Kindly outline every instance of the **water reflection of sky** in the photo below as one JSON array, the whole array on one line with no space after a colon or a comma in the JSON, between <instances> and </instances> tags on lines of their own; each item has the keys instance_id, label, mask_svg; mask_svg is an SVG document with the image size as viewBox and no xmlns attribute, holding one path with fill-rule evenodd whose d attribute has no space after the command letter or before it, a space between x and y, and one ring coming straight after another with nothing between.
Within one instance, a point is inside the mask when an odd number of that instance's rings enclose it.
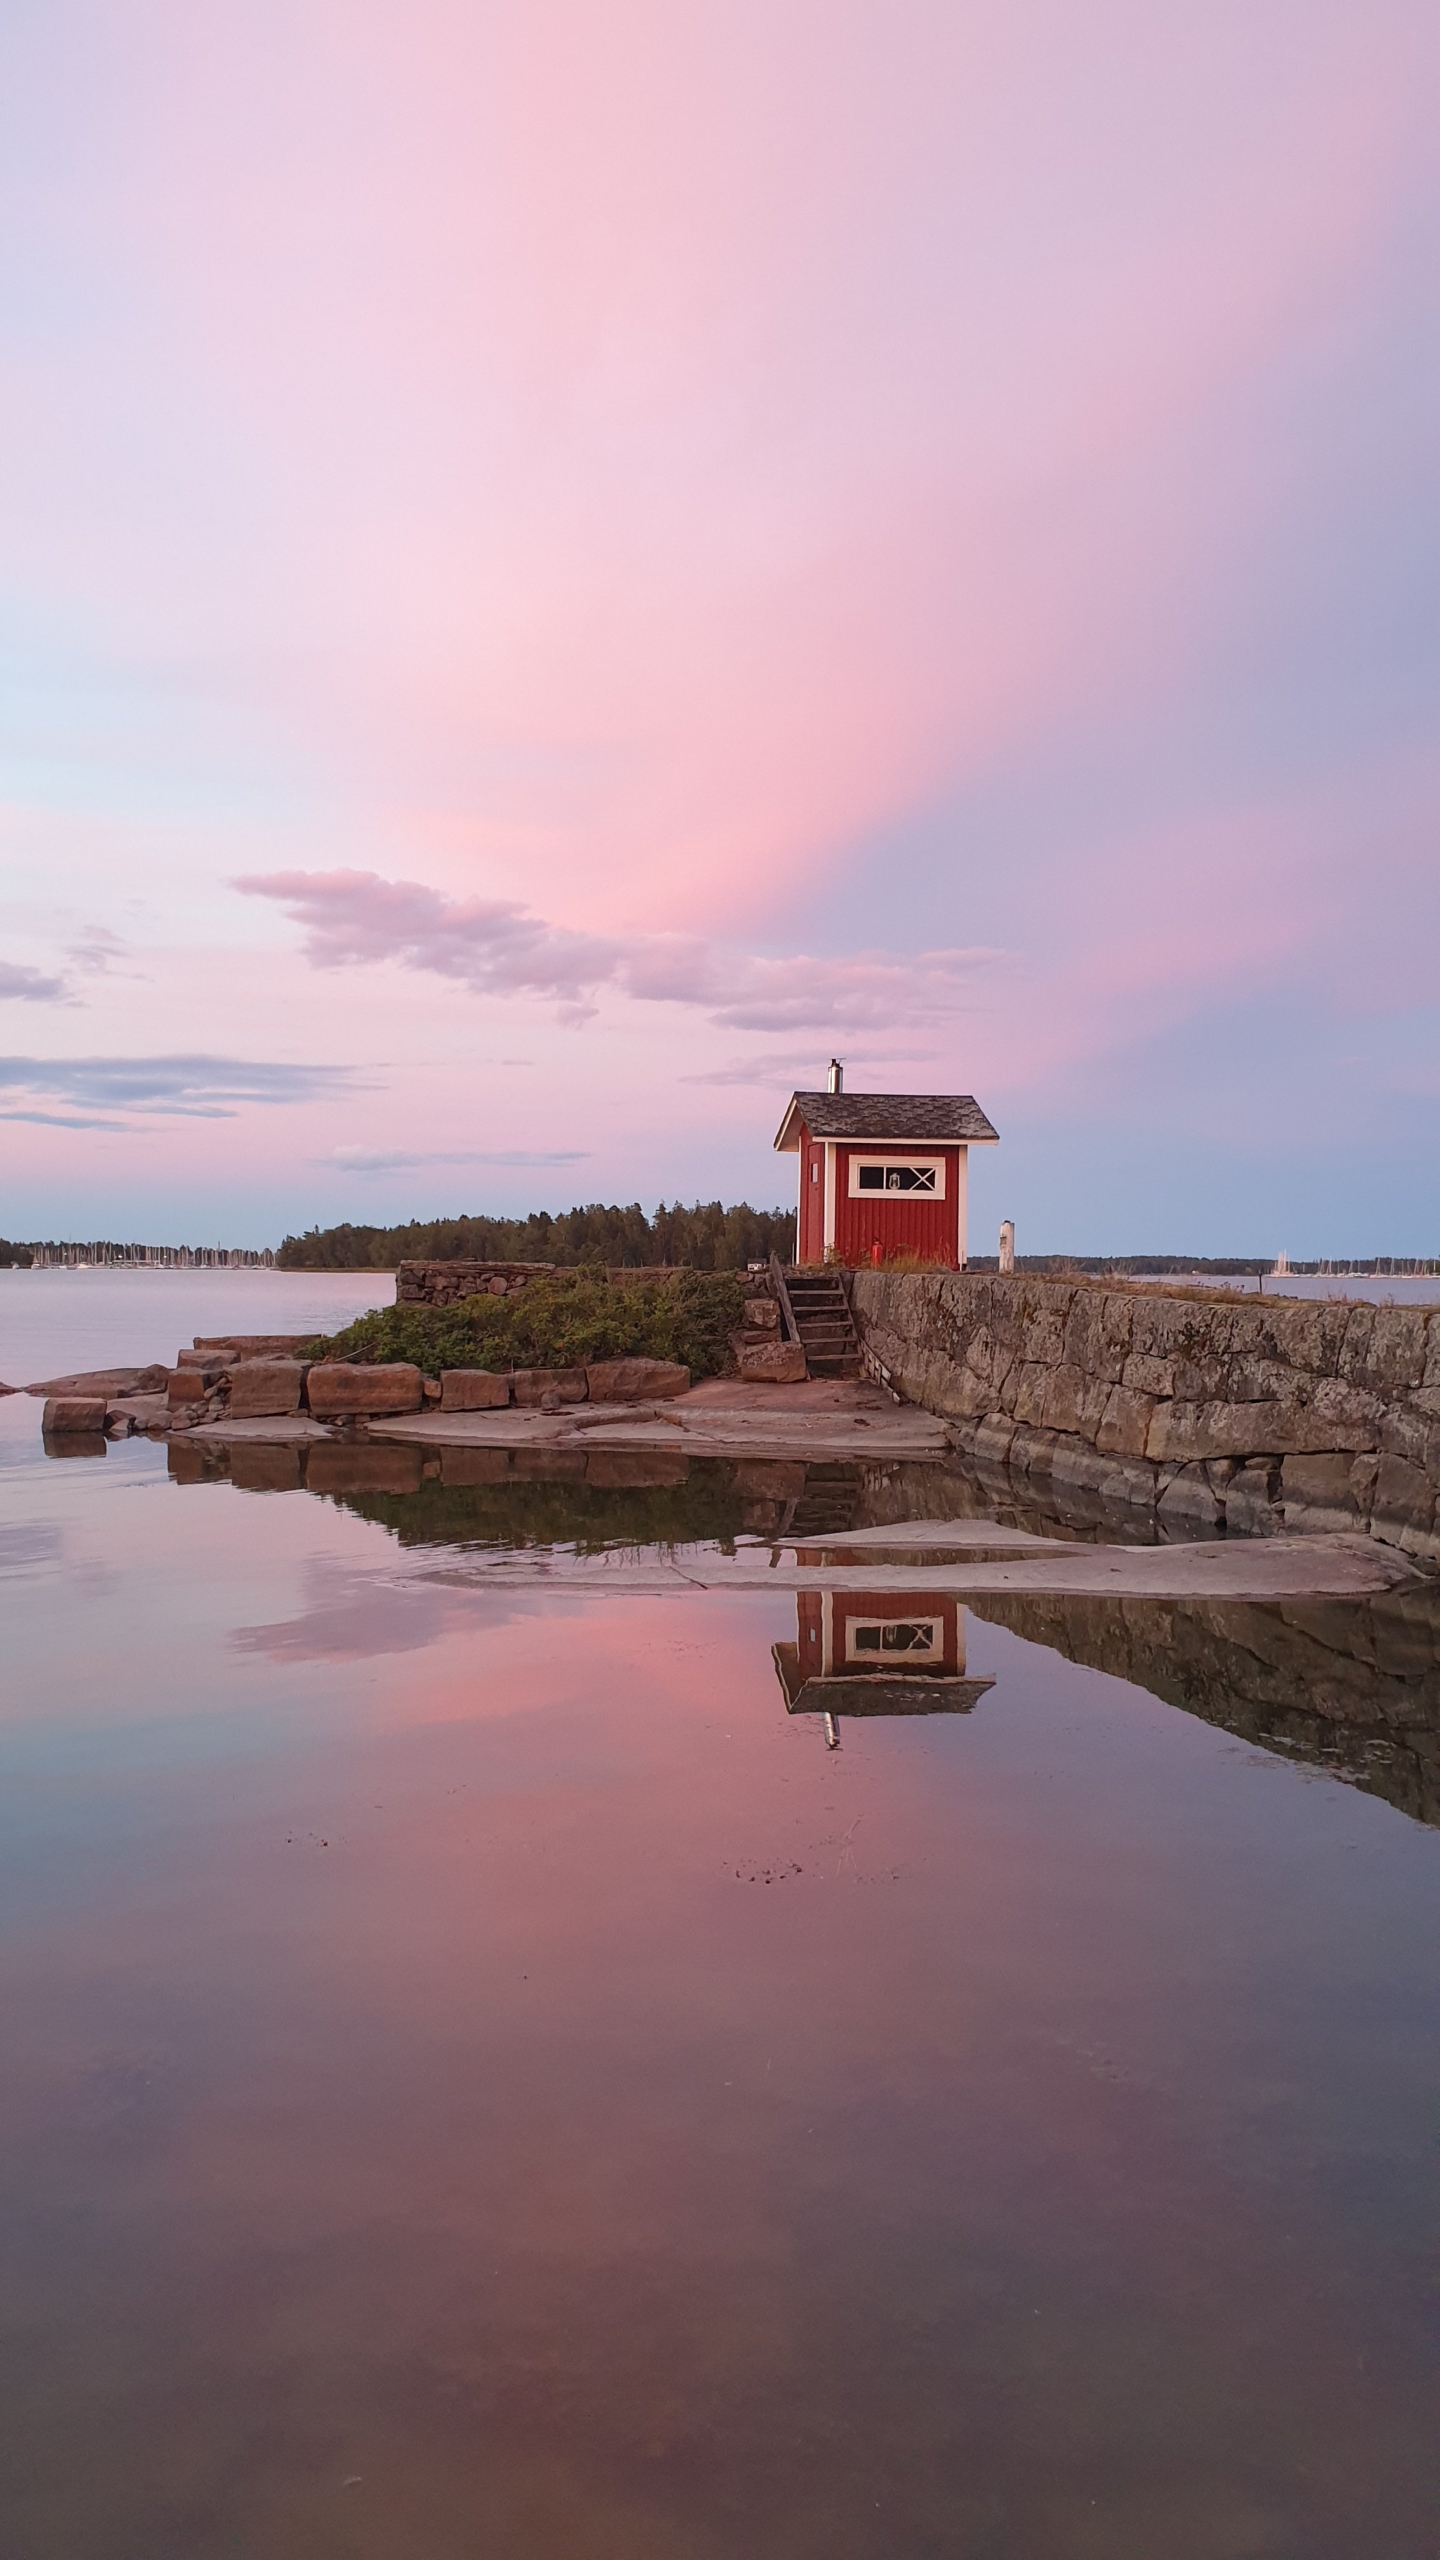
<instances>
[{"instance_id":1,"label":"water reflection of sky","mask_svg":"<svg viewBox=\"0 0 1440 2560\"><path fill-rule=\"evenodd\" d=\"M771 1648L800 1638L796 1596L408 1587L394 1529L337 1500L172 1483L148 1445L63 1467L21 1453L35 1408L0 1408L9 1552L2 1840L4 2487L10 2546L43 2560L216 2550L539 2560L1047 2553L1118 2560L1267 2553L1416 2560L1431 2547L1433 2363L1422 2238L1434 2197L1429 2019L1440 1883L1436 1836L1401 1812L967 1609L964 1671L996 1683L967 1712L847 1720L838 1753L786 1707Z\"/></svg>"}]
</instances>

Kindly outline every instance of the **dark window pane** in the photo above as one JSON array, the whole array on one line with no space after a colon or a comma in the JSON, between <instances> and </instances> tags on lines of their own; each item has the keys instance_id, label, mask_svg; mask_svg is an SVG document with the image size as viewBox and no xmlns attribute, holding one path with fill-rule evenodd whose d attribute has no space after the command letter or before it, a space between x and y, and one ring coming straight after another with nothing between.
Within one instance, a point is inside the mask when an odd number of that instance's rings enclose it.
<instances>
[{"instance_id":1,"label":"dark window pane","mask_svg":"<svg viewBox=\"0 0 1440 2560\"><path fill-rule=\"evenodd\" d=\"M932 1646L932 1628L927 1624L897 1622L885 1626L881 1631L881 1650L891 1652L928 1652Z\"/></svg>"},{"instance_id":2,"label":"dark window pane","mask_svg":"<svg viewBox=\"0 0 1440 2560\"><path fill-rule=\"evenodd\" d=\"M862 1191L920 1192L934 1194L936 1190L936 1173L934 1167L898 1163L887 1165L861 1165L858 1169L857 1188Z\"/></svg>"}]
</instances>

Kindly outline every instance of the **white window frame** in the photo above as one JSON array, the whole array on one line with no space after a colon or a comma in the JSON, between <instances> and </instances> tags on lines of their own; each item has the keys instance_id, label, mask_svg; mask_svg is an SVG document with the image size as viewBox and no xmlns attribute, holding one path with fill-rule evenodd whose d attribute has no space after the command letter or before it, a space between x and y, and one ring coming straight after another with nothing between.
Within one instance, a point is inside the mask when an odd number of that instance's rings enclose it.
<instances>
[{"instance_id":1,"label":"white window frame","mask_svg":"<svg viewBox=\"0 0 1440 2560\"><path fill-rule=\"evenodd\" d=\"M935 1663L943 1661L945 1634L944 1619L913 1611L896 1611L892 1617L847 1617L845 1624L845 1650L847 1666L878 1665L886 1661ZM899 1624L927 1629L930 1637L929 1651L885 1654L883 1647L858 1647L856 1640L859 1633Z\"/></svg>"},{"instance_id":2,"label":"white window frame","mask_svg":"<svg viewBox=\"0 0 1440 2560\"><path fill-rule=\"evenodd\" d=\"M902 1155L852 1154L849 1159L848 1197L871 1203L884 1200L897 1200L907 1202L945 1200L947 1161L944 1156L932 1156L918 1153ZM923 1191L890 1191L883 1186L862 1188L859 1181L860 1170L878 1167L887 1170L902 1166L932 1170L936 1177L934 1190Z\"/></svg>"}]
</instances>

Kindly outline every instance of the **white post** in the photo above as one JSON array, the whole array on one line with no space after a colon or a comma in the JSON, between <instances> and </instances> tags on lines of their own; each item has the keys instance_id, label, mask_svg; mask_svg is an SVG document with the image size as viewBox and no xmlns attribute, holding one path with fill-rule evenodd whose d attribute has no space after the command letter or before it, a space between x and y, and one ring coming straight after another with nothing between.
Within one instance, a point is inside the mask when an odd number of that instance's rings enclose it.
<instances>
[{"instance_id":1,"label":"white post","mask_svg":"<svg viewBox=\"0 0 1440 2560\"><path fill-rule=\"evenodd\" d=\"M999 1238L999 1270L1002 1275L1013 1275L1015 1268L1014 1235L1014 1221L1007 1219L1001 1223Z\"/></svg>"}]
</instances>

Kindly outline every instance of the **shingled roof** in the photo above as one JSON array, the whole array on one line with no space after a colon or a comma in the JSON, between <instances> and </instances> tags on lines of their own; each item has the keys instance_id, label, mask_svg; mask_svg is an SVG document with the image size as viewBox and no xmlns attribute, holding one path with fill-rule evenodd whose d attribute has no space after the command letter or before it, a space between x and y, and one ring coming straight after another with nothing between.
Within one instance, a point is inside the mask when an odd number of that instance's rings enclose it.
<instances>
[{"instance_id":1,"label":"shingled roof","mask_svg":"<svg viewBox=\"0 0 1440 2560\"><path fill-rule=\"evenodd\" d=\"M996 1142L999 1135L972 1095L877 1095L824 1091L793 1093L774 1146L780 1151L793 1151L799 1147L798 1123L802 1118L814 1139L864 1143L939 1144Z\"/></svg>"}]
</instances>

